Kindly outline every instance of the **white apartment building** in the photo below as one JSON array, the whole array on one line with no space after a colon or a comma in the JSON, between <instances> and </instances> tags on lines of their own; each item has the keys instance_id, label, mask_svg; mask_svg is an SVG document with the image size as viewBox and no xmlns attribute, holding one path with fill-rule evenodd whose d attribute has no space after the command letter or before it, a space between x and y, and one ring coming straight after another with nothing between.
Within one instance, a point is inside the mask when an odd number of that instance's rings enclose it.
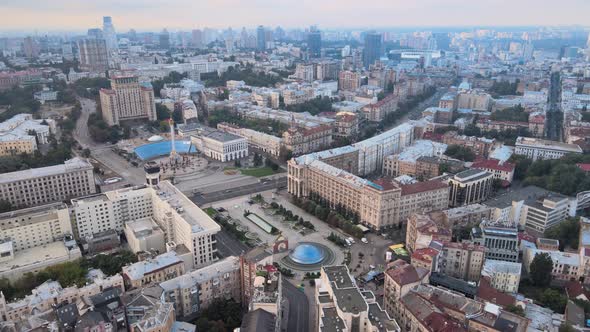
<instances>
[{"instance_id":1,"label":"white apartment building","mask_svg":"<svg viewBox=\"0 0 590 332\"><path fill-rule=\"evenodd\" d=\"M248 140L243 137L228 133L212 129L205 129L195 136L191 136L191 140L195 147L206 156L222 162L237 160L248 156Z\"/></svg>"},{"instance_id":2,"label":"white apartment building","mask_svg":"<svg viewBox=\"0 0 590 332\"><path fill-rule=\"evenodd\" d=\"M559 159L569 153L582 154L583 150L576 144L570 144L553 141L534 138L522 137L518 137L516 140L515 149L514 153L518 155L523 155L535 161L541 159Z\"/></svg>"},{"instance_id":3,"label":"white apartment building","mask_svg":"<svg viewBox=\"0 0 590 332\"><path fill-rule=\"evenodd\" d=\"M0 174L0 199L11 203L13 207L27 207L56 202L96 193L96 188L92 164L81 158L75 158L65 161L64 164Z\"/></svg>"},{"instance_id":4,"label":"white apartment building","mask_svg":"<svg viewBox=\"0 0 590 332\"><path fill-rule=\"evenodd\" d=\"M233 299L237 301L241 301L240 261L238 257L231 256L202 268L163 282L159 284L163 289L163 299L174 304L177 317L187 317L207 308L212 302L218 299Z\"/></svg>"},{"instance_id":5,"label":"white apartment building","mask_svg":"<svg viewBox=\"0 0 590 332\"><path fill-rule=\"evenodd\" d=\"M138 119L147 119L151 121L157 120L153 88L150 83L140 83L138 77L130 74L115 76L111 77L111 89L100 89L100 96L102 115L105 122L111 126L119 125L120 121Z\"/></svg>"},{"instance_id":6,"label":"white apartment building","mask_svg":"<svg viewBox=\"0 0 590 332\"><path fill-rule=\"evenodd\" d=\"M489 277L490 285L496 289L508 293L517 293L520 281L522 263L515 262L499 261L500 260L486 259L482 271L482 277Z\"/></svg>"},{"instance_id":7,"label":"white apartment building","mask_svg":"<svg viewBox=\"0 0 590 332\"><path fill-rule=\"evenodd\" d=\"M164 232L166 243L172 243L185 246L193 256L193 264L195 268L202 267L216 260L216 243L215 234L222 229L214 221L179 190L168 181L162 181L155 187L140 186L121 189L72 201L76 227L79 237L86 237L98 232L111 229L122 231L127 221L151 217Z\"/></svg>"},{"instance_id":8,"label":"white apartment building","mask_svg":"<svg viewBox=\"0 0 590 332\"><path fill-rule=\"evenodd\" d=\"M67 205L63 203L55 203L53 204L43 205L0 214L0 239L10 239L13 244L13 248L15 252L40 246L61 240L67 235L72 235L72 231L69 211Z\"/></svg>"}]
</instances>

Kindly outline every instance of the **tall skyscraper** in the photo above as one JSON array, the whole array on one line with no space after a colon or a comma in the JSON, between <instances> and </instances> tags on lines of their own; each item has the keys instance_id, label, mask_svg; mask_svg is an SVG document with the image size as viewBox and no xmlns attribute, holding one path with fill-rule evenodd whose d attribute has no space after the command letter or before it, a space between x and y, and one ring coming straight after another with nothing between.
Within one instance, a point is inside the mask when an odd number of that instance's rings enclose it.
<instances>
[{"instance_id":1,"label":"tall skyscraper","mask_svg":"<svg viewBox=\"0 0 590 332\"><path fill-rule=\"evenodd\" d=\"M378 33L367 33L365 36L364 42L363 59L363 63L364 67L368 69L370 65L374 64L380 57L382 53L382 35Z\"/></svg>"},{"instance_id":2,"label":"tall skyscraper","mask_svg":"<svg viewBox=\"0 0 590 332\"><path fill-rule=\"evenodd\" d=\"M104 17L103 18L103 35L106 41L107 48L109 52L111 52L118 49L118 43L115 29L110 16L106 16Z\"/></svg>"},{"instance_id":3,"label":"tall skyscraper","mask_svg":"<svg viewBox=\"0 0 590 332\"><path fill-rule=\"evenodd\" d=\"M317 58L321 57L321 32L315 27L311 27L311 28L307 36L307 43L309 51L309 54L310 58Z\"/></svg>"},{"instance_id":4,"label":"tall skyscraper","mask_svg":"<svg viewBox=\"0 0 590 332\"><path fill-rule=\"evenodd\" d=\"M199 29L195 29L193 30L192 31L192 36L191 43L193 47L197 48L201 48L203 45L203 34L201 30Z\"/></svg>"},{"instance_id":5,"label":"tall skyscraper","mask_svg":"<svg viewBox=\"0 0 590 332\"><path fill-rule=\"evenodd\" d=\"M249 37L248 32L247 32L245 27L243 27L240 36L240 45L243 49L244 48L248 47L248 39Z\"/></svg>"},{"instance_id":6,"label":"tall skyscraper","mask_svg":"<svg viewBox=\"0 0 590 332\"><path fill-rule=\"evenodd\" d=\"M150 83L140 83L137 76L130 74L124 74L122 75L116 75L111 78L111 89L100 89L100 95L101 107L104 120L111 126L120 124L120 121L145 118L151 121L157 120L153 88Z\"/></svg>"},{"instance_id":7,"label":"tall skyscraper","mask_svg":"<svg viewBox=\"0 0 590 332\"><path fill-rule=\"evenodd\" d=\"M37 40L32 37L28 36L23 41L22 49L23 47L23 52L27 58L35 58L39 56L40 50L40 46Z\"/></svg>"},{"instance_id":8,"label":"tall skyscraper","mask_svg":"<svg viewBox=\"0 0 590 332\"><path fill-rule=\"evenodd\" d=\"M257 29L257 49L260 50L265 50L266 48L266 37L265 30L264 26L260 25Z\"/></svg>"},{"instance_id":9,"label":"tall skyscraper","mask_svg":"<svg viewBox=\"0 0 590 332\"><path fill-rule=\"evenodd\" d=\"M98 72L103 72L108 70L109 63L108 50L107 52L106 42L104 39L88 38L86 39L78 40L79 60L81 69L85 71Z\"/></svg>"},{"instance_id":10,"label":"tall skyscraper","mask_svg":"<svg viewBox=\"0 0 590 332\"><path fill-rule=\"evenodd\" d=\"M90 28L92 29L88 29L87 34L88 38L97 39L104 39L103 31L101 29L97 28Z\"/></svg>"},{"instance_id":11,"label":"tall skyscraper","mask_svg":"<svg viewBox=\"0 0 590 332\"><path fill-rule=\"evenodd\" d=\"M165 29L160 33L159 38L159 45L161 49L165 49L166 50L170 49L170 36L167 30Z\"/></svg>"}]
</instances>

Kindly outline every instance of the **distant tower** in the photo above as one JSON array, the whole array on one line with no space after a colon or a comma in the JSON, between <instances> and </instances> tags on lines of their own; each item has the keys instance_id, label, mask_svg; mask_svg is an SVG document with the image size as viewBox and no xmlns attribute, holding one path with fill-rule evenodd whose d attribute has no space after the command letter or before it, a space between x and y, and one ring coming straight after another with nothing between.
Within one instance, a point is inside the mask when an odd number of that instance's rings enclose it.
<instances>
[{"instance_id":1,"label":"distant tower","mask_svg":"<svg viewBox=\"0 0 590 332\"><path fill-rule=\"evenodd\" d=\"M170 160L172 162L176 161L179 157L179 156L175 148L175 136L174 123L172 119L169 119L170 130L171 140Z\"/></svg>"},{"instance_id":2,"label":"distant tower","mask_svg":"<svg viewBox=\"0 0 590 332\"><path fill-rule=\"evenodd\" d=\"M112 22L112 18L110 16L107 16L103 17L103 34L106 41L108 51L110 52L114 51L118 49L118 44L116 32L115 28Z\"/></svg>"}]
</instances>

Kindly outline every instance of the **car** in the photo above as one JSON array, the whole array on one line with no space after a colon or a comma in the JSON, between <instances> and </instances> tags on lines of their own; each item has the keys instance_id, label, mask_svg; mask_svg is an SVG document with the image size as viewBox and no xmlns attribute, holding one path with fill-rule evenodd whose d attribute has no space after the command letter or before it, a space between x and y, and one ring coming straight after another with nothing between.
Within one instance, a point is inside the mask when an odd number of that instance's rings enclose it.
<instances>
[{"instance_id":1,"label":"car","mask_svg":"<svg viewBox=\"0 0 590 332\"><path fill-rule=\"evenodd\" d=\"M233 191L230 189L223 191L226 193L230 193Z\"/></svg>"},{"instance_id":2,"label":"car","mask_svg":"<svg viewBox=\"0 0 590 332\"><path fill-rule=\"evenodd\" d=\"M368 244L369 243L367 239L364 237L361 239L361 243L362 242L366 244Z\"/></svg>"}]
</instances>

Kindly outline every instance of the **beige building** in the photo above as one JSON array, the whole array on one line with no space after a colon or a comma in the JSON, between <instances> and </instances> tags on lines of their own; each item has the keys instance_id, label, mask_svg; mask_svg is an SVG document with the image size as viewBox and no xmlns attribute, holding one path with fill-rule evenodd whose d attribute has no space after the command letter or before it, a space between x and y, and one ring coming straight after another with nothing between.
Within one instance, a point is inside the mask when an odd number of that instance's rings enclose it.
<instances>
[{"instance_id":1,"label":"beige building","mask_svg":"<svg viewBox=\"0 0 590 332\"><path fill-rule=\"evenodd\" d=\"M88 38L78 41L79 59L81 70L91 72L105 72L109 67L109 59L106 42L104 39Z\"/></svg>"},{"instance_id":2,"label":"beige building","mask_svg":"<svg viewBox=\"0 0 590 332\"><path fill-rule=\"evenodd\" d=\"M449 191L449 187L447 183L437 180L429 180L429 181L413 183L414 184L401 185L401 193L399 205L399 222L404 223L412 214L417 212L422 213L433 211L446 209L448 207Z\"/></svg>"},{"instance_id":3,"label":"beige building","mask_svg":"<svg viewBox=\"0 0 590 332\"><path fill-rule=\"evenodd\" d=\"M254 148L263 152L271 155L277 157L280 155L282 144L282 139L278 137L260 132L251 129L245 128L241 128L235 125L223 122L217 125L217 129L219 130L246 138L250 147Z\"/></svg>"},{"instance_id":4,"label":"beige building","mask_svg":"<svg viewBox=\"0 0 590 332\"><path fill-rule=\"evenodd\" d=\"M189 317L205 309L216 300L221 299L232 299L239 302L241 300L240 273L239 257L231 256L205 267L187 273L166 281L160 283L160 287L162 287L164 292L163 297L165 301L173 303L176 310L176 317Z\"/></svg>"},{"instance_id":5,"label":"beige building","mask_svg":"<svg viewBox=\"0 0 590 332\"><path fill-rule=\"evenodd\" d=\"M140 83L138 77L131 74L125 74L118 76L111 77L111 89L100 89L100 99L103 119L111 126L119 125L121 121L139 119L146 119L150 121L157 120L153 89L150 83Z\"/></svg>"},{"instance_id":6,"label":"beige building","mask_svg":"<svg viewBox=\"0 0 590 332\"><path fill-rule=\"evenodd\" d=\"M340 71L338 77L339 78L338 83L338 89L348 91L356 91L360 86L360 82L361 78L360 74L352 71Z\"/></svg>"},{"instance_id":7,"label":"beige building","mask_svg":"<svg viewBox=\"0 0 590 332\"><path fill-rule=\"evenodd\" d=\"M361 291L350 274L346 266L324 266L321 270L320 278L316 279L315 300L317 311L316 315L318 331L356 331L379 332L401 332L400 326L376 303L374 294L369 291Z\"/></svg>"},{"instance_id":8,"label":"beige building","mask_svg":"<svg viewBox=\"0 0 590 332\"><path fill-rule=\"evenodd\" d=\"M572 253L556 251L544 250L526 247L523 252L522 264L526 271L530 274L530 266L537 254L547 254L552 258L553 267L551 274L553 279L563 281L577 280L581 277L586 277L585 272L587 272L585 268L587 261L585 257L577 253ZM585 253L584 248L579 252Z\"/></svg>"},{"instance_id":9,"label":"beige building","mask_svg":"<svg viewBox=\"0 0 590 332\"><path fill-rule=\"evenodd\" d=\"M122 270L122 275L125 283L126 289L139 288L155 283L160 283L181 276L185 273L185 264L182 258L174 251L170 251L146 260L137 262L123 267Z\"/></svg>"},{"instance_id":10,"label":"beige building","mask_svg":"<svg viewBox=\"0 0 590 332\"><path fill-rule=\"evenodd\" d=\"M420 267L416 267L402 260L398 259L389 265L385 272L384 293L384 309L388 313L395 319L400 321L402 317L400 310L400 306L396 305L411 289L420 284L428 284L431 271Z\"/></svg>"},{"instance_id":11,"label":"beige building","mask_svg":"<svg viewBox=\"0 0 590 332\"><path fill-rule=\"evenodd\" d=\"M518 137L516 140L514 153L517 155L522 155L535 161L539 159L559 159L568 154L582 154L583 151L578 144L568 144L560 142L526 137Z\"/></svg>"},{"instance_id":12,"label":"beige building","mask_svg":"<svg viewBox=\"0 0 590 332\"><path fill-rule=\"evenodd\" d=\"M0 214L0 239L11 239L13 246L15 252L63 240L65 236L73 234L69 212L67 205L63 203L56 203L46 205L38 206Z\"/></svg>"},{"instance_id":13,"label":"beige building","mask_svg":"<svg viewBox=\"0 0 590 332\"><path fill-rule=\"evenodd\" d=\"M313 127L305 127L293 126L283 133L282 141L285 147L295 155L299 155L321 150L329 148L332 144L333 132L333 126L321 124Z\"/></svg>"},{"instance_id":14,"label":"beige building","mask_svg":"<svg viewBox=\"0 0 590 332\"><path fill-rule=\"evenodd\" d=\"M361 111L363 116L367 121L374 122L379 122L383 120L387 115L396 111L397 110L398 98L393 95L394 94L390 94L381 100L376 102L376 103L364 106Z\"/></svg>"},{"instance_id":15,"label":"beige building","mask_svg":"<svg viewBox=\"0 0 590 332\"><path fill-rule=\"evenodd\" d=\"M22 299L12 302L7 302L3 294L0 292L0 321L11 321L18 322L24 317L52 310L56 304L65 303L75 303L83 298L88 297L102 293L106 289L113 287L124 291L123 278L118 274L107 278L100 270L90 270L87 285L80 288L75 286L64 288L56 281L49 280L32 290L31 294Z\"/></svg>"},{"instance_id":16,"label":"beige building","mask_svg":"<svg viewBox=\"0 0 590 332\"><path fill-rule=\"evenodd\" d=\"M196 135L191 135L191 142L202 154L212 159L224 162L237 160L248 156L248 140L244 137L215 129L205 128L201 128Z\"/></svg>"},{"instance_id":17,"label":"beige building","mask_svg":"<svg viewBox=\"0 0 590 332\"><path fill-rule=\"evenodd\" d=\"M64 164L0 174L0 200L8 202L14 207L21 208L68 200L69 199L96 193L96 189L93 171L93 166L88 162L80 158L75 158L67 160Z\"/></svg>"},{"instance_id":18,"label":"beige building","mask_svg":"<svg viewBox=\"0 0 590 332\"><path fill-rule=\"evenodd\" d=\"M464 242L463 243L445 242L442 249L438 263L438 271L449 276L467 281L479 281L485 258L485 247Z\"/></svg>"},{"instance_id":19,"label":"beige building","mask_svg":"<svg viewBox=\"0 0 590 332\"><path fill-rule=\"evenodd\" d=\"M432 241L451 241L452 234L450 229L443 224L432 219L429 215L414 213L408 219L406 235L406 248L411 252L428 247Z\"/></svg>"},{"instance_id":20,"label":"beige building","mask_svg":"<svg viewBox=\"0 0 590 332\"><path fill-rule=\"evenodd\" d=\"M413 145L404 148L402 152L397 154L387 156L383 160L383 174L387 176L395 177L403 175L408 175L414 177L420 177L425 171L418 172L418 159L422 157L442 157L447 148L446 144L436 142L428 140L416 140ZM436 166L436 173L438 173L438 163Z\"/></svg>"},{"instance_id":21,"label":"beige building","mask_svg":"<svg viewBox=\"0 0 590 332\"><path fill-rule=\"evenodd\" d=\"M122 232L127 221L151 217L164 232L166 243L172 243L185 246L193 256L193 264L195 268L202 267L215 261L217 252L215 234L220 231L220 226L216 223L187 197L168 181L162 181L155 187L141 186L121 189L72 201L77 231L80 237L85 237L104 230L112 229Z\"/></svg>"},{"instance_id":22,"label":"beige building","mask_svg":"<svg viewBox=\"0 0 590 332\"><path fill-rule=\"evenodd\" d=\"M136 332L170 332L174 331L175 315L175 310L172 303L160 302L156 302L153 307L146 311L143 317L130 325L130 330Z\"/></svg>"},{"instance_id":23,"label":"beige building","mask_svg":"<svg viewBox=\"0 0 590 332\"><path fill-rule=\"evenodd\" d=\"M484 170L476 169L469 169L457 174L449 180L450 189L449 204L452 207L456 207L470 204L479 203L487 199L490 194L491 194L494 175Z\"/></svg>"},{"instance_id":24,"label":"beige building","mask_svg":"<svg viewBox=\"0 0 590 332\"><path fill-rule=\"evenodd\" d=\"M129 247L134 253L143 252L153 252L162 253L166 251L165 240L165 234L155 221L149 217L126 221L124 231Z\"/></svg>"},{"instance_id":25,"label":"beige building","mask_svg":"<svg viewBox=\"0 0 590 332\"><path fill-rule=\"evenodd\" d=\"M517 293L518 291L521 275L521 263L487 259L484 264L482 271L482 277L486 277L489 278L490 285L497 290L507 293Z\"/></svg>"},{"instance_id":26,"label":"beige building","mask_svg":"<svg viewBox=\"0 0 590 332\"><path fill-rule=\"evenodd\" d=\"M491 106L492 99L490 95L486 93L475 91L470 91L466 92L458 93L457 102L457 109L471 109L475 111L488 111Z\"/></svg>"}]
</instances>

